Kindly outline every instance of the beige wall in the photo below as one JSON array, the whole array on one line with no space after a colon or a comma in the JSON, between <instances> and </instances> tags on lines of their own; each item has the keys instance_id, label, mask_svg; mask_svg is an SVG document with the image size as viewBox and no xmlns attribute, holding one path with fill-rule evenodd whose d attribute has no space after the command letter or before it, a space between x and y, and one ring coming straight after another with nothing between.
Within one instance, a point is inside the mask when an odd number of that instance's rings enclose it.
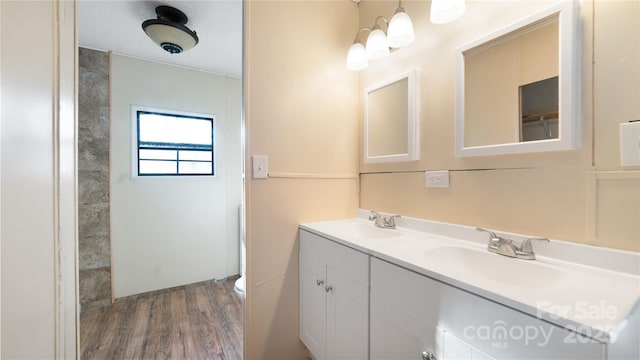
<instances>
[{"instance_id":1,"label":"beige wall","mask_svg":"<svg viewBox=\"0 0 640 360\"><path fill-rule=\"evenodd\" d=\"M623 169L619 166L618 143L618 123L640 118L640 1L582 1L580 14L582 27L582 145L578 150L546 153L454 158L454 60L455 48L548 6L551 2L467 2L467 12L461 19L447 25L433 25L428 22L429 1L405 1L404 7L413 20L416 31L416 43L399 50L386 59L372 63L360 76L359 89L413 67L421 68L420 98L421 158L415 162L390 164L361 164L361 189L360 206L410 216L491 228L636 251L640 250L640 174L637 167ZM392 14L397 3L393 1L363 2L360 12L361 26L369 26L377 14ZM451 169L451 188L424 188L424 170Z\"/></svg>"},{"instance_id":2,"label":"beige wall","mask_svg":"<svg viewBox=\"0 0 640 360\"><path fill-rule=\"evenodd\" d=\"M247 168L251 168L250 158L251 154L268 155L270 179L253 179L247 172L247 260L246 359L299 359L308 356L298 337L298 257L297 224L304 222L353 217L357 208L358 134L358 100L357 75L345 70L345 56L356 29L356 8L349 1L250 1L245 3L245 71L247 150Z\"/></svg>"},{"instance_id":3,"label":"beige wall","mask_svg":"<svg viewBox=\"0 0 640 360\"><path fill-rule=\"evenodd\" d=\"M252 154L269 155L269 180L247 179L247 283L246 354L248 359L289 359L307 355L298 339L297 226L300 222L352 217L359 194L360 206L417 217L460 223L627 249L637 249L639 233L635 220L640 212L635 204L638 198L637 171L608 173L599 170L620 171L617 155L617 123L638 117L638 88L638 3L632 2L581 3L582 28L582 147L576 151L467 158L454 158L454 48L548 6L554 2L467 2L467 15L453 24L435 25L428 23L429 1L406 1L402 3L414 21L417 41L409 47L395 51L388 59L372 62L367 70L356 74L344 71L345 54L354 37L358 15L362 26L371 26L376 15L392 16L397 1L365 1L358 12L348 1L299 1L295 2L251 1L245 5L247 168ZM360 195L354 179L323 179L319 177L345 177L357 171L357 156L362 157L361 124L364 88L416 67L420 69L420 93L421 161L385 164L360 164ZM424 170L452 169L450 189L424 188ZM600 85L593 81L621 61L625 69L603 79ZM601 139L593 136L593 128L605 127L609 135ZM621 97L606 89L620 86L629 92ZM607 113L613 110L620 116L594 116L594 111ZM606 67L592 66L594 48L596 56ZM598 159L608 152L608 161ZM615 21L620 15L627 21ZM592 146L604 148L594 152Z\"/></svg>"},{"instance_id":4,"label":"beige wall","mask_svg":"<svg viewBox=\"0 0 640 360\"><path fill-rule=\"evenodd\" d=\"M620 168L619 151L619 123L640 118L640 1L631 1L596 1L594 8L595 12L594 27L594 93L594 137L592 143L595 169L589 176L589 190L588 195L589 207L588 232L592 237L591 242L600 245L640 251L640 167Z\"/></svg>"}]
</instances>

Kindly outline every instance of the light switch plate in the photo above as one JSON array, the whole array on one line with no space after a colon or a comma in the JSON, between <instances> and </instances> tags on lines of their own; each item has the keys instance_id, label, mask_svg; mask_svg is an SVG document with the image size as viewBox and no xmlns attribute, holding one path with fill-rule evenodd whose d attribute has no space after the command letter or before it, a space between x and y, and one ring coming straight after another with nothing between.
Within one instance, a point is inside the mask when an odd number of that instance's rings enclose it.
<instances>
[{"instance_id":1,"label":"light switch plate","mask_svg":"<svg viewBox=\"0 0 640 360\"><path fill-rule=\"evenodd\" d=\"M636 121L634 122L620 123L620 148L621 166L640 166L640 121Z\"/></svg>"},{"instance_id":2,"label":"light switch plate","mask_svg":"<svg viewBox=\"0 0 640 360\"><path fill-rule=\"evenodd\" d=\"M252 157L253 179L264 179L268 178L268 160L267 156L261 155L253 155Z\"/></svg>"},{"instance_id":3,"label":"light switch plate","mask_svg":"<svg viewBox=\"0 0 640 360\"><path fill-rule=\"evenodd\" d=\"M449 170L441 170L437 171L425 171L425 187L449 187Z\"/></svg>"}]
</instances>

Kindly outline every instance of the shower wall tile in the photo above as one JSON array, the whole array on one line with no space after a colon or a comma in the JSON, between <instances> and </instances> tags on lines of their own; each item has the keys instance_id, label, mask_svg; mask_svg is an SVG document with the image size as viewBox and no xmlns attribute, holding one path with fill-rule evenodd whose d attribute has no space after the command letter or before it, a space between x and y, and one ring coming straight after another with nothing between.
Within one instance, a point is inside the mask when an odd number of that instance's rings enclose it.
<instances>
[{"instance_id":1,"label":"shower wall tile","mask_svg":"<svg viewBox=\"0 0 640 360\"><path fill-rule=\"evenodd\" d=\"M104 306L111 303L111 276L109 267L97 268L99 269L81 270L79 273L79 288L81 309L84 310L100 306Z\"/></svg>"},{"instance_id":2,"label":"shower wall tile","mask_svg":"<svg viewBox=\"0 0 640 360\"><path fill-rule=\"evenodd\" d=\"M104 236L108 237L110 229L109 218L109 203L101 203L83 204L79 205L79 217L78 221L79 225L79 234L80 238Z\"/></svg>"},{"instance_id":3,"label":"shower wall tile","mask_svg":"<svg viewBox=\"0 0 640 360\"><path fill-rule=\"evenodd\" d=\"M91 70L105 74L109 75L109 62L108 53L84 48L80 47L79 50L79 67Z\"/></svg>"},{"instance_id":4,"label":"shower wall tile","mask_svg":"<svg viewBox=\"0 0 640 360\"><path fill-rule=\"evenodd\" d=\"M79 251L82 255L79 259L79 268L85 270L101 268L105 267L110 269L110 240L108 236L84 236L83 241L79 243Z\"/></svg>"},{"instance_id":5,"label":"shower wall tile","mask_svg":"<svg viewBox=\"0 0 640 360\"><path fill-rule=\"evenodd\" d=\"M78 139L78 189L79 269L81 310L111 304L110 213L109 177L110 116L109 59L108 53L81 48L79 52Z\"/></svg>"},{"instance_id":6,"label":"shower wall tile","mask_svg":"<svg viewBox=\"0 0 640 360\"><path fill-rule=\"evenodd\" d=\"M79 114L79 130L83 140L88 140L99 139L108 144L109 130L109 108L108 104L90 104L91 107L81 114Z\"/></svg>"},{"instance_id":7,"label":"shower wall tile","mask_svg":"<svg viewBox=\"0 0 640 360\"><path fill-rule=\"evenodd\" d=\"M108 171L79 171L78 177L78 191L79 203L80 205L102 203L108 204L109 200L109 175Z\"/></svg>"},{"instance_id":8,"label":"shower wall tile","mask_svg":"<svg viewBox=\"0 0 640 360\"><path fill-rule=\"evenodd\" d=\"M89 138L83 131L79 131L78 152L78 165L79 171L101 171L107 173L109 172L109 144L101 140L93 138Z\"/></svg>"},{"instance_id":9,"label":"shower wall tile","mask_svg":"<svg viewBox=\"0 0 640 360\"><path fill-rule=\"evenodd\" d=\"M98 108L102 106L108 105L109 93L109 79L108 74L103 73L90 69L81 67L82 72L79 73L79 92L78 97L79 105L81 106L85 104ZM98 109L89 109L88 115L95 115Z\"/></svg>"}]
</instances>

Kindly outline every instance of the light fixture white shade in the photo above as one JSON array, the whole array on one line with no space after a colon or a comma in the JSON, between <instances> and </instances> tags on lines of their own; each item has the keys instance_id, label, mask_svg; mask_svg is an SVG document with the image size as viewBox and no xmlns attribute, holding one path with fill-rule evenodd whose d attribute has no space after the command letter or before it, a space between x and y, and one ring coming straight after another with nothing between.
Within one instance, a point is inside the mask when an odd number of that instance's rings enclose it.
<instances>
[{"instance_id":1,"label":"light fixture white shade","mask_svg":"<svg viewBox=\"0 0 640 360\"><path fill-rule=\"evenodd\" d=\"M164 50L172 54L182 53L192 48L197 44L199 40L196 33L184 25L188 22L188 17L181 11L170 6L161 5L156 8L157 19L151 19L147 20L142 23L142 28L149 37Z\"/></svg>"},{"instance_id":2,"label":"light fixture white shade","mask_svg":"<svg viewBox=\"0 0 640 360\"><path fill-rule=\"evenodd\" d=\"M430 19L432 23L437 24L443 24L451 22L460 17L465 11L466 7L465 0L432 0L431 6Z\"/></svg>"},{"instance_id":3,"label":"light fixture white shade","mask_svg":"<svg viewBox=\"0 0 640 360\"><path fill-rule=\"evenodd\" d=\"M348 53L346 63L346 69L353 71L358 71L363 70L368 67L368 61L365 47L360 41L356 41L351 46Z\"/></svg>"},{"instance_id":4,"label":"light fixture white shade","mask_svg":"<svg viewBox=\"0 0 640 360\"><path fill-rule=\"evenodd\" d=\"M412 43L414 39L413 25L411 19L402 8L398 8L389 23L387 34L388 46L394 48L398 48L406 46Z\"/></svg>"},{"instance_id":5,"label":"light fixture white shade","mask_svg":"<svg viewBox=\"0 0 640 360\"><path fill-rule=\"evenodd\" d=\"M366 52L368 59L373 60L381 59L389 55L389 48L387 40L385 33L381 30L379 26L375 26L368 36L366 43Z\"/></svg>"},{"instance_id":6,"label":"light fixture white shade","mask_svg":"<svg viewBox=\"0 0 640 360\"><path fill-rule=\"evenodd\" d=\"M180 27L168 24L155 23L146 26L144 29L145 33L158 45L170 53L178 53L186 51L194 47L198 43L198 39L190 32L185 31Z\"/></svg>"}]
</instances>

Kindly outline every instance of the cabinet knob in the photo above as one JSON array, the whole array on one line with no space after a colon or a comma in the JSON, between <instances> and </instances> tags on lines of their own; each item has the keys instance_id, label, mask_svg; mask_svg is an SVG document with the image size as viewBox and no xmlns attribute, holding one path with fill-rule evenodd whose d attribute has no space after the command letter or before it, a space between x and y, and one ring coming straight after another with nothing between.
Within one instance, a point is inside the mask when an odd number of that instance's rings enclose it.
<instances>
[{"instance_id":1,"label":"cabinet knob","mask_svg":"<svg viewBox=\"0 0 640 360\"><path fill-rule=\"evenodd\" d=\"M333 289L332 286L325 286L325 290L327 293L331 291L332 293Z\"/></svg>"},{"instance_id":2,"label":"cabinet knob","mask_svg":"<svg viewBox=\"0 0 640 360\"><path fill-rule=\"evenodd\" d=\"M320 286L324 284L324 280L320 279L316 280L317 287L318 286Z\"/></svg>"},{"instance_id":3,"label":"cabinet knob","mask_svg":"<svg viewBox=\"0 0 640 360\"><path fill-rule=\"evenodd\" d=\"M424 351L423 351L421 355L421 359L424 360L437 360L437 359L434 353L429 351L430 352Z\"/></svg>"}]
</instances>

